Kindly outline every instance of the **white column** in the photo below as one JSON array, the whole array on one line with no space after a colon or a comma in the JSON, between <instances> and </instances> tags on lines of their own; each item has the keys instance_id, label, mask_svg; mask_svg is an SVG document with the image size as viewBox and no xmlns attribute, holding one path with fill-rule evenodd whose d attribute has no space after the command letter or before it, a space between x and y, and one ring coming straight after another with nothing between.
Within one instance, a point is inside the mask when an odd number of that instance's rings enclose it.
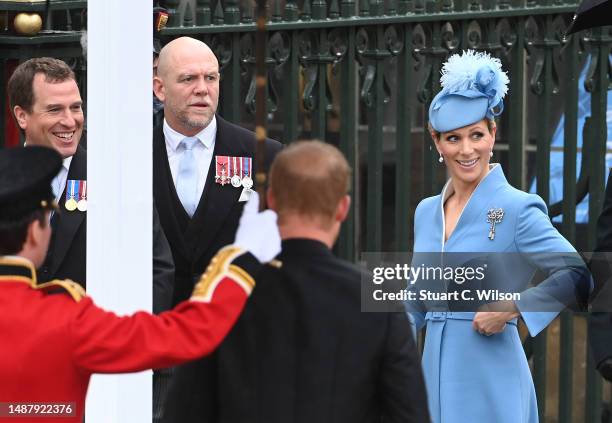
<instances>
[{"instance_id":1,"label":"white column","mask_svg":"<svg viewBox=\"0 0 612 423\"><path fill-rule=\"evenodd\" d=\"M87 81L88 205L87 240L87 291L99 305L121 314L127 314L137 310L151 310L152 302L152 16L152 4L150 0L94 0L88 2L88 77ZM152 419L151 371L127 375L97 375L93 377L88 394L86 412L87 423L149 423Z\"/></svg>"}]
</instances>

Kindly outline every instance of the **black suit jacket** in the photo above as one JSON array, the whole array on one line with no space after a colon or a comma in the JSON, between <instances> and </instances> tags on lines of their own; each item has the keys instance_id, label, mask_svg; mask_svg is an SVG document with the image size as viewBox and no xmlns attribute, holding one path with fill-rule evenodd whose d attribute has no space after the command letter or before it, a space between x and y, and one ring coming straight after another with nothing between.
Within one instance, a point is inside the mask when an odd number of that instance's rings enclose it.
<instances>
[{"instance_id":1,"label":"black suit jacket","mask_svg":"<svg viewBox=\"0 0 612 423\"><path fill-rule=\"evenodd\" d=\"M51 222L53 231L49 249L44 263L38 271L38 278L40 282L56 279L70 279L81 284L86 288L86 212L81 212L77 210L71 212L65 209L66 193L65 187L59 203L59 212L55 212ZM154 208L153 223L153 312L158 313L171 308L172 302L174 282L174 266L168 242L161 228L157 212ZM69 168L67 180L87 180L87 153L85 148L78 146Z\"/></svg>"},{"instance_id":2,"label":"black suit jacket","mask_svg":"<svg viewBox=\"0 0 612 423\"><path fill-rule=\"evenodd\" d=\"M429 422L426 397L420 363L406 313L361 313L361 279L372 280L355 265L336 258L324 244L314 240L292 239L283 242L281 256L282 266L280 270L269 267L256 277L257 285L237 323L217 351L218 364L212 371L204 365L209 358L189 364L178 370L166 404L167 422L248 423L310 423Z\"/></svg>"},{"instance_id":3,"label":"black suit jacket","mask_svg":"<svg viewBox=\"0 0 612 423\"><path fill-rule=\"evenodd\" d=\"M229 184L223 186L214 182L215 170L215 156L255 157L255 140L254 133L224 120L217 115L217 130L212 160L203 192L193 218L189 218L178 198L169 166L162 124L154 129L154 196L163 229L170 244L176 269L176 281L174 295L174 304L189 298L195 283L208 265L210 260L220 248L233 242L244 202L238 202L242 190L233 187ZM266 143L266 170L282 146L279 142L268 139Z\"/></svg>"},{"instance_id":4,"label":"black suit jacket","mask_svg":"<svg viewBox=\"0 0 612 423\"><path fill-rule=\"evenodd\" d=\"M612 229L612 169L608 177L603 208L597 223L597 242L593 258L590 263L590 268L594 278L595 286L591 304L594 311L589 317L589 339L596 366L608 358L612 358Z\"/></svg>"},{"instance_id":5,"label":"black suit jacket","mask_svg":"<svg viewBox=\"0 0 612 423\"><path fill-rule=\"evenodd\" d=\"M53 279L70 279L86 286L86 212L81 212L77 210L71 212L65 209L66 195L65 187L59 202L59 210L54 213L51 222L53 230L48 252L45 261L38 272L38 278L41 283ZM85 148L78 146L72 159L66 180L87 180L87 154Z\"/></svg>"}]
</instances>

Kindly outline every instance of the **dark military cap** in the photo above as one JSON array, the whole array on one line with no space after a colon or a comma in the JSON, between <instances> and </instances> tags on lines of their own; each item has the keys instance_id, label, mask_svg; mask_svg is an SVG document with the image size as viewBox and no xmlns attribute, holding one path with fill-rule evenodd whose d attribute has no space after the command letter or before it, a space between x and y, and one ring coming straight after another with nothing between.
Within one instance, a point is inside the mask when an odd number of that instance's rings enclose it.
<instances>
[{"instance_id":1,"label":"dark military cap","mask_svg":"<svg viewBox=\"0 0 612 423\"><path fill-rule=\"evenodd\" d=\"M162 7L153 7L153 53L159 54L162 47L160 39L160 31L166 26L169 16L168 10Z\"/></svg>"},{"instance_id":2,"label":"dark military cap","mask_svg":"<svg viewBox=\"0 0 612 423\"><path fill-rule=\"evenodd\" d=\"M62 158L55 150L45 147L31 146L20 148L12 148L0 150L0 221L8 222L17 220L38 209L51 209L54 205L54 197L51 186L51 182L58 173L62 165Z\"/></svg>"}]
</instances>

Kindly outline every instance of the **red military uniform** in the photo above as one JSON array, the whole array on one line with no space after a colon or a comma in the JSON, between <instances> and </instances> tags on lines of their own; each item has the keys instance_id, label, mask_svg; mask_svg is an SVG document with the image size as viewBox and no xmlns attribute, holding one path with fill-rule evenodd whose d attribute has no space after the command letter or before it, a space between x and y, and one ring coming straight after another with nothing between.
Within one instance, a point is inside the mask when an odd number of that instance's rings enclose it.
<instances>
[{"instance_id":1,"label":"red military uniform","mask_svg":"<svg viewBox=\"0 0 612 423\"><path fill-rule=\"evenodd\" d=\"M49 413L47 419L36 416L15 418L0 416L0 422L82 422L87 387L92 373L120 373L172 366L207 354L214 350L226 335L238 317L255 283L250 275L259 264L253 255L231 246L223 249L217 254L195 288L192 297L172 310L155 316L145 312L138 312L131 316L121 317L97 307L78 285L70 281L56 281L36 286L35 271L30 262L19 257L0 257L0 403L73 403L76 409L74 418L56 417ZM63 292L53 296L58 289Z\"/></svg>"}]
</instances>

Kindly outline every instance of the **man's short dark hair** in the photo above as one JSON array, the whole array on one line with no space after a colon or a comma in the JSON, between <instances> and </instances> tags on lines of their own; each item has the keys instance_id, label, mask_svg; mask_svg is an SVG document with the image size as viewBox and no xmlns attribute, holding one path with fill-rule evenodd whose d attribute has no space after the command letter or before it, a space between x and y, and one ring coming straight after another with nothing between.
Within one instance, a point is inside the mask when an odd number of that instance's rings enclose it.
<instances>
[{"instance_id":1,"label":"man's short dark hair","mask_svg":"<svg viewBox=\"0 0 612 423\"><path fill-rule=\"evenodd\" d=\"M11 111L18 105L30 114L34 103L33 81L36 74L41 73L45 76L45 81L53 83L62 82L72 79L76 81L75 72L63 61L58 59L47 57L29 59L17 67L8 81L7 89Z\"/></svg>"},{"instance_id":2,"label":"man's short dark hair","mask_svg":"<svg viewBox=\"0 0 612 423\"><path fill-rule=\"evenodd\" d=\"M44 228L48 224L46 217L46 210L42 209L38 209L16 220L8 221L0 221L0 256L7 255L15 255L22 250L25 242L29 225L37 219Z\"/></svg>"}]
</instances>

